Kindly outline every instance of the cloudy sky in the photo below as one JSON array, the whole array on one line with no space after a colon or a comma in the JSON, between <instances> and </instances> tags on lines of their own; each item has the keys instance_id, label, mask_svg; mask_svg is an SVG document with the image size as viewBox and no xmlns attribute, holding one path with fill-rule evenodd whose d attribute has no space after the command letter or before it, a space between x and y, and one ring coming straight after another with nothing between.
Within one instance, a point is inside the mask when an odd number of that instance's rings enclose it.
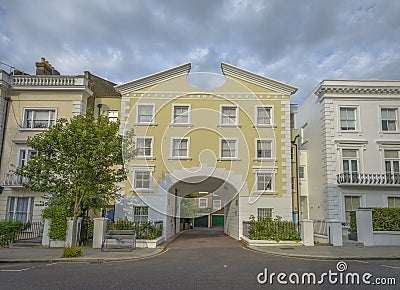
<instances>
[{"instance_id":1,"label":"cloudy sky","mask_svg":"<svg viewBox=\"0 0 400 290\"><path fill-rule=\"evenodd\" d=\"M35 73L34 63L44 57L63 74L80 74L86 70L117 83L129 81L188 62L192 62L192 72L220 72L220 62L224 61L270 78L296 86L300 90L293 96L292 101L299 103L324 79L400 79L400 1L396 0L306 0L302 1L278 0L141 0L99 0L93 1L67 0L1 0L0 5L0 60L28 73Z\"/></svg>"}]
</instances>

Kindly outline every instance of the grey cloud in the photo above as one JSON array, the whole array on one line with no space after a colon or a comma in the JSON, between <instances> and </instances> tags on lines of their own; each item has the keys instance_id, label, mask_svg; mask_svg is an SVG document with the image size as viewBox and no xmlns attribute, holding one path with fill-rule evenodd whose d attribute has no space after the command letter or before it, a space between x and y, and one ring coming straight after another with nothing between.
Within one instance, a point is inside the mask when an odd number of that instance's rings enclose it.
<instances>
[{"instance_id":1,"label":"grey cloud","mask_svg":"<svg viewBox=\"0 0 400 290\"><path fill-rule=\"evenodd\" d=\"M338 78L399 79L398 69L400 62L398 39L400 39L400 2L395 0L380 1L366 0L344 1L323 1L319 0L299 1L260 0L190 1L168 0L128 1L95 1L61 0L45 1L14 0L0 3L0 15L3 21L0 27L0 60L28 72L34 72L34 62L44 56L61 72L67 74L78 74L87 70L116 82L124 82L187 62L192 62L192 71L221 73L220 62L225 61L271 78L297 86L299 90L292 100L301 102L323 78Z\"/></svg>"}]
</instances>

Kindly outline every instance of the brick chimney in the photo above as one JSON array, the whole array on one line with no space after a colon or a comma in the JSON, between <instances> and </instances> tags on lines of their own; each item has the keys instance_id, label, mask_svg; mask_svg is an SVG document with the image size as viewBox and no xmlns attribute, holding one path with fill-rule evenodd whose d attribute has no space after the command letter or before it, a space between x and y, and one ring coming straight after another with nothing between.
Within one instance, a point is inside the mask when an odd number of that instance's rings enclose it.
<instances>
[{"instance_id":1,"label":"brick chimney","mask_svg":"<svg viewBox=\"0 0 400 290\"><path fill-rule=\"evenodd\" d=\"M46 61L44 57L42 57L40 62L36 62L36 75L52 75L54 70L54 67L47 61Z\"/></svg>"}]
</instances>

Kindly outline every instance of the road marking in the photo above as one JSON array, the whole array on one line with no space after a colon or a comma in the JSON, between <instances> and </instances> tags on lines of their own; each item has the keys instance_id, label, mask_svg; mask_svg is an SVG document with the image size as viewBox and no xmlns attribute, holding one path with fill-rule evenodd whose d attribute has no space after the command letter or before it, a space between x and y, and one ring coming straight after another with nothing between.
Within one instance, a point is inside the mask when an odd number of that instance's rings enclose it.
<instances>
[{"instance_id":1,"label":"road marking","mask_svg":"<svg viewBox=\"0 0 400 290\"><path fill-rule=\"evenodd\" d=\"M2 272L20 272L29 270L35 268L33 267L27 267L29 268L19 269L4 269L0 270Z\"/></svg>"},{"instance_id":2,"label":"road marking","mask_svg":"<svg viewBox=\"0 0 400 290\"><path fill-rule=\"evenodd\" d=\"M400 267L393 266L387 265L381 265L379 266L390 268L396 269L400 269Z\"/></svg>"}]
</instances>

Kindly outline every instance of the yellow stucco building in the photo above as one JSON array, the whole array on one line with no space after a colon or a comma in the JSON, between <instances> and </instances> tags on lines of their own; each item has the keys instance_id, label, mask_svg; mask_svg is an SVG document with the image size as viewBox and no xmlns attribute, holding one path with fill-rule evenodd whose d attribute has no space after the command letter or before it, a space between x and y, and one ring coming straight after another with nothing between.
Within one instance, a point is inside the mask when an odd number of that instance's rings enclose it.
<instances>
[{"instance_id":1,"label":"yellow stucco building","mask_svg":"<svg viewBox=\"0 0 400 290\"><path fill-rule=\"evenodd\" d=\"M197 201L202 211L197 211L198 219L204 212L211 214L215 211L223 209L225 233L237 239L242 236L242 222L249 220L250 216L261 217L269 216L291 221L293 212L290 107L290 96L297 91L295 87L261 76L226 63L221 64L223 79L219 75L220 84L210 89L195 88L187 79L196 79L195 74L190 74L191 63L187 63L180 66L116 86L121 95L121 108L120 112L121 132L124 133L133 128L135 134L136 158L128 162L129 178L122 186L123 199L115 204L115 218L127 218L137 220L163 220L166 239L180 230L180 222L186 217L182 207L189 194L197 193ZM212 82L211 75L198 75L199 79L209 78L208 83Z\"/></svg>"}]
</instances>

